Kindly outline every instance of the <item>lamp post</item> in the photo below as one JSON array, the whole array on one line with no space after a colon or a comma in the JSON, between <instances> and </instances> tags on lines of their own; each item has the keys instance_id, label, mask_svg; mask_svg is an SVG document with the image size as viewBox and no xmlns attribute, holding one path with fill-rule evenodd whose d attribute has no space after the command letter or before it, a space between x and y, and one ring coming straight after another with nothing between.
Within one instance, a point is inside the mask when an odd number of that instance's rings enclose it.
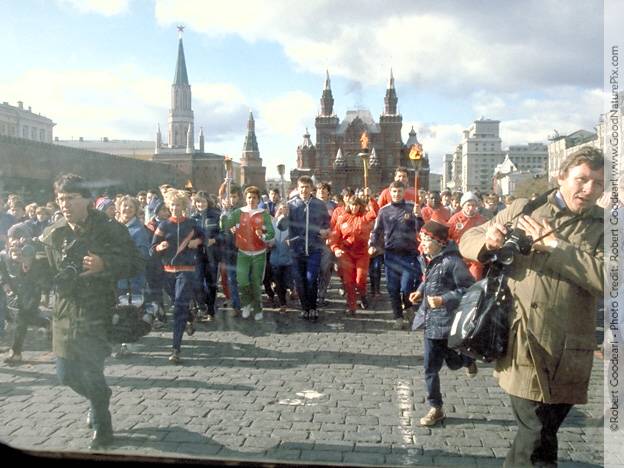
<instances>
[{"instance_id":1,"label":"lamp post","mask_svg":"<svg viewBox=\"0 0 624 468\"><path fill-rule=\"evenodd\" d=\"M224 158L225 175L226 189L226 197L229 201L230 195L232 176L232 160L230 157L226 156Z\"/></svg>"},{"instance_id":2,"label":"lamp post","mask_svg":"<svg viewBox=\"0 0 624 468\"><path fill-rule=\"evenodd\" d=\"M370 155L368 147L369 140L368 135L366 131L364 131L360 139L361 146L361 150L358 154L358 157L360 157L363 163L363 180L364 188L368 188L368 177L369 159Z\"/></svg>"},{"instance_id":3,"label":"lamp post","mask_svg":"<svg viewBox=\"0 0 624 468\"><path fill-rule=\"evenodd\" d=\"M285 191L285 183L284 179L285 171L285 165L283 164L279 164L278 166L277 164L277 169L280 176L281 190L283 200L287 200L287 197Z\"/></svg>"}]
</instances>

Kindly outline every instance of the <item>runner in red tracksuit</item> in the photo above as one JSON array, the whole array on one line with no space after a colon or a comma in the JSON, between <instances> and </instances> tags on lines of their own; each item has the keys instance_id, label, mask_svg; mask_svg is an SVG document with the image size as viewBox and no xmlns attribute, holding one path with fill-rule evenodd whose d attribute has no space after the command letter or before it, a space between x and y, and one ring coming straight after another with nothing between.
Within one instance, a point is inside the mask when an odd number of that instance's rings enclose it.
<instances>
[{"instance_id":1,"label":"runner in red tracksuit","mask_svg":"<svg viewBox=\"0 0 624 468\"><path fill-rule=\"evenodd\" d=\"M370 198L367 209L366 202L361 198L350 198L345 207L345 211L338 217L330 235L330 247L338 259L340 273L346 290L348 313L354 314L356 309L356 288L359 295L363 308L368 308L368 301L366 296L367 288L367 277L370 258L368 252L368 242L375 218L379 209L378 205L374 198ZM368 189L365 189L365 196L369 195Z\"/></svg>"},{"instance_id":2,"label":"runner in red tracksuit","mask_svg":"<svg viewBox=\"0 0 624 468\"><path fill-rule=\"evenodd\" d=\"M460 243L460 239L467 230L484 223L488 220L478 212L478 198L471 192L466 192L462 197L460 203L462 208L458 212L451 216L448 222L449 228L449 239L453 240L458 246ZM484 271L484 265L475 261L464 260L472 276L477 280L482 279Z\"/></svg>"}]
</instances>

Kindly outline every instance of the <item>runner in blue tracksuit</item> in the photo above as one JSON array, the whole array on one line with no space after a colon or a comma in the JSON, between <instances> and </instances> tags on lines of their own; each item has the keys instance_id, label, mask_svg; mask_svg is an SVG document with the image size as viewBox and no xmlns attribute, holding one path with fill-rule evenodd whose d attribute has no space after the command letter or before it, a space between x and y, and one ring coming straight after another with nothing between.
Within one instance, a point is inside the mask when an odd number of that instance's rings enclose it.
<instances>
[{"instance_id":1,"label":"runner in blue tracksuit","mask_svg":"<svg viewBox=\"0 0 624 468\"><path fill-rule=\"evenodd\" d=\"M329 215L325 203L312 196L313 180L307 176L303 176L298 179L298 189L299 195L289 201L289 214L278 219L278 229L283 230L288 229L289 233L287 241L292 251L293 257L293 266L292 271L294 275L297 289L303 311L302 318L318 321L317 301L318 287L318 280L322 250L329 232Z\"/></svg>"},{"instance_id":2,"label":"runner in blue tracksuit","mask_svg":"<svg viewBox=\"0 0 624 468\"><path fill-rule=\"evenodd\" d=\"M377 250L383 247L387 287L397 328L403 328L403 309L411 305L408 297L410 292L417 288L420 282L421 272L418 260L418 248L417 233L423 225L423 221L414 205L403 200L405 187L402 182L395 181L390 184L391 203L382 207L379 212L369 241L369 253L372 257Z\"/></svg>"}]
</instances>

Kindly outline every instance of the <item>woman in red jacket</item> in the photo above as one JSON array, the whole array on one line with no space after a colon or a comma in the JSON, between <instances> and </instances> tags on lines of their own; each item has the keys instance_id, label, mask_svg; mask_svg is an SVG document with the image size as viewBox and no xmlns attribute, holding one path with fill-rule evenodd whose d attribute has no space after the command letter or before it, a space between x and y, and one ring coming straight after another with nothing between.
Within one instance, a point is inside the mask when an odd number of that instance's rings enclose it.
<instances>
[{"instance_id":1,"label":"woman in red jacket","mask_svg":"<svg viewBox=\"0 0 624 468\"><path fill-rule=\"evenodd\" d=\"M348 314L354 314L356 309L356 288L363 308L368 308L368 301L366 296L367 278L370 258L367 250L370 233L379 208L374 198L369 198L368 207L365 199L352 197L346 201L344 212L339 215L330 235L330 246L338 260L340 273L344 283L347 299ZM364 193L366 198L370 196L369 190L365 189Z\"/></svg>"}]
</instances>

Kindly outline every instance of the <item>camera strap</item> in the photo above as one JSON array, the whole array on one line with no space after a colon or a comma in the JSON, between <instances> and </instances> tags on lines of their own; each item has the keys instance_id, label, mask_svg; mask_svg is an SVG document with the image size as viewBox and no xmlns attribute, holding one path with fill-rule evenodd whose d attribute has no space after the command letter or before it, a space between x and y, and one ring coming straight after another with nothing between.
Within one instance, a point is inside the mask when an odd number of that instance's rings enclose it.
<instances>
[{"instance_id":1,"label":"camera strap","mask_svg":"<svg viewBox=\"0 0 624 468\"><path fill-rule=\"evenodd\" d=\"M540 241L551 234L561 230L562 229L574 223L583 217L583 214L578 214L563 223L557 227L551 230L545 234L533 240L533 243L536 243Z\"/></svg>"}]
</instances>

